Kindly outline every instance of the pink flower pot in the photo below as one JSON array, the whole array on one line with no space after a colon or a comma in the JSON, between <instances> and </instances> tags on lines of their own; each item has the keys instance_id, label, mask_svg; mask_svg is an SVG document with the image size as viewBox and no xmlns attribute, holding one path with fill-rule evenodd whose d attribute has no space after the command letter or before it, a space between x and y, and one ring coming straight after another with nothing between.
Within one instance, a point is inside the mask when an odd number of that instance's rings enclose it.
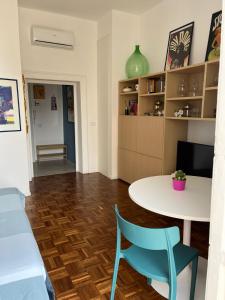
<instances>
[{"instance_id":1,"label":"pink flower pot","mask_svg":"<svg viewBox=\"0 0 225 300\"><path fill-rule=\"evenodd\" d=\"M186 181L187 180L179 180L173 179L173 186L174 190L181 191L183 191L185 189Z\"/></svg>"}]
</instances>

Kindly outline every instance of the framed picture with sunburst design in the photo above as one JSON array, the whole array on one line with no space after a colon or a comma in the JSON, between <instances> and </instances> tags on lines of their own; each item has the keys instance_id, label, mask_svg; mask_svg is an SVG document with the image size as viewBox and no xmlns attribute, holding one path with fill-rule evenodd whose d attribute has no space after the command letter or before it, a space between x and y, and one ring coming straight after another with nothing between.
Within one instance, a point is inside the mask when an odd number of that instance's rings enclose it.
<instances>
[{"instance_id":1,"label":"framed picture with sunburst design","mask_svg":"<svg viewBox=\"0 0 225 300\"><path fill-rule=\"evenodd\" d=\"M191 22L172 31L170 31L169 36L167 51L165 65L164 70L168 70L175 69L187 66L189 64L191 51L192 41L193 32L194 26L194 22Z\"/></svg>"}]
</instances>

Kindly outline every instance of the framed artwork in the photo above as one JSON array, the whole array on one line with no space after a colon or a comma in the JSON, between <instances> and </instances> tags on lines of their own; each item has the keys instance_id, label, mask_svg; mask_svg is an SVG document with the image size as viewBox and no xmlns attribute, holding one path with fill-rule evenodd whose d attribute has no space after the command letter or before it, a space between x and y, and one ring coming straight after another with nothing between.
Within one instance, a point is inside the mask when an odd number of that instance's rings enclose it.
<instances>
[{"instance_id":1,"label":"framed artwork","mask_svg":"<svg viewBox=\"0 0 225 300\"><path fill-rule=\"evenodd\" d=\"M19 106L18 85L18 83L16 79L8 79L0 78L0 132L19 131L21 131L20 113Z\"/></svg>"},{"instance_id":2,"label":"framed artwork","mask_svg":"<svg viewBox=\"0 0 225 300\"><path fill-rule=\"evenodd\" d=\"M51 99L51 110L53 111L57 111L57 100L55 96L52 96Z\"/></svg>"},{"instance_id":3,"label":"framed artwork","mask_svg":"<svg viewBox=\"0 0 225 300\"><path fill-rule=\"evenodd\" d=\"M68 117L68 122L74 122L74 101L73 86L69 85L67 87L67 107L68 115L67 113Z\"/></svg>"},{"instance_id":4,"label":"framed artwork","mask_svg":"<svg viewBox=\"0 0 225 300\"><path fill-rule=\"evenodd\" d=\"M166 58L164 70L167 70L179 68L186 66L189 64L191 49L193 32L194 26L194 22L191 22L172 31L169 34L168 44Z\"/></svg>"},{"instance_id":5,"label":"framed artwork","mask_svg":"<svg viewBox=\"0 0 225 300\"><path fill-rule=\"evenodd\" d=\"M207 49L206 54L205 61L216 60L214 59L219 59L220 55L221 34L222 10L212 14L211 23L209 34Z\"/></svg>"},{"instance_id":6,"label":"framed artwork","mask_svg":"<svg viewBox=\"0 0 225 300\"><path fill-rule=\"evenodd\" d=\"M44 100L45 98L45 89L44 85L37 84L39 85L33 85L33 98L36 100Z\"/></svg>"}]
</instances>

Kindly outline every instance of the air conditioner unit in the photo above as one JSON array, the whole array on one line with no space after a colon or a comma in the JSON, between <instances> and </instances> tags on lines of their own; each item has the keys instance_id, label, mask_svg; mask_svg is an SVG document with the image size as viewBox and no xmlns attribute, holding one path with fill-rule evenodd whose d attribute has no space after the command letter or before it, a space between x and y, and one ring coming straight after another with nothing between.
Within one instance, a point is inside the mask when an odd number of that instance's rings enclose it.
<instances>
[{"instance_id":1,"label":"air conditioner unit","mask_svg":"<svg viewBox=\"0 0 225 300\"><path fill-rule=\"evenodd\" d=\"M54 29L46 28L37 26L33 26L31 32L31 36L32 44L52 47L56 47L69 49L73 49L74 45L74 36L72 32L70 32Z\"/></svg>"}]
</instances>

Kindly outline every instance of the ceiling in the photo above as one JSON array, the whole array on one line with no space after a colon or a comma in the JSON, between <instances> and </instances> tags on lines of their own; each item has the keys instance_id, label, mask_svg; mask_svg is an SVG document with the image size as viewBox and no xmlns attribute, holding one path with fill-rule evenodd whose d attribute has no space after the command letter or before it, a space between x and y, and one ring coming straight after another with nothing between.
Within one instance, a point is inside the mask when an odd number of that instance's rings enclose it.
<instances>
[{"instance_id":1,"label":"ceiling","mask_svg":"<svg viewBox=\"0 0 225 300\"><path fill-rule=\"evenodd\" d=\"M93 20L97 20L101 18L105 14L109 11L113 9L122 11L134 14L140 14L151 8L163 0L18 0L19 6L28 8L41 10L50 12L63 14L72 16L82 18Z\"/></svg>"}]
</instances>

